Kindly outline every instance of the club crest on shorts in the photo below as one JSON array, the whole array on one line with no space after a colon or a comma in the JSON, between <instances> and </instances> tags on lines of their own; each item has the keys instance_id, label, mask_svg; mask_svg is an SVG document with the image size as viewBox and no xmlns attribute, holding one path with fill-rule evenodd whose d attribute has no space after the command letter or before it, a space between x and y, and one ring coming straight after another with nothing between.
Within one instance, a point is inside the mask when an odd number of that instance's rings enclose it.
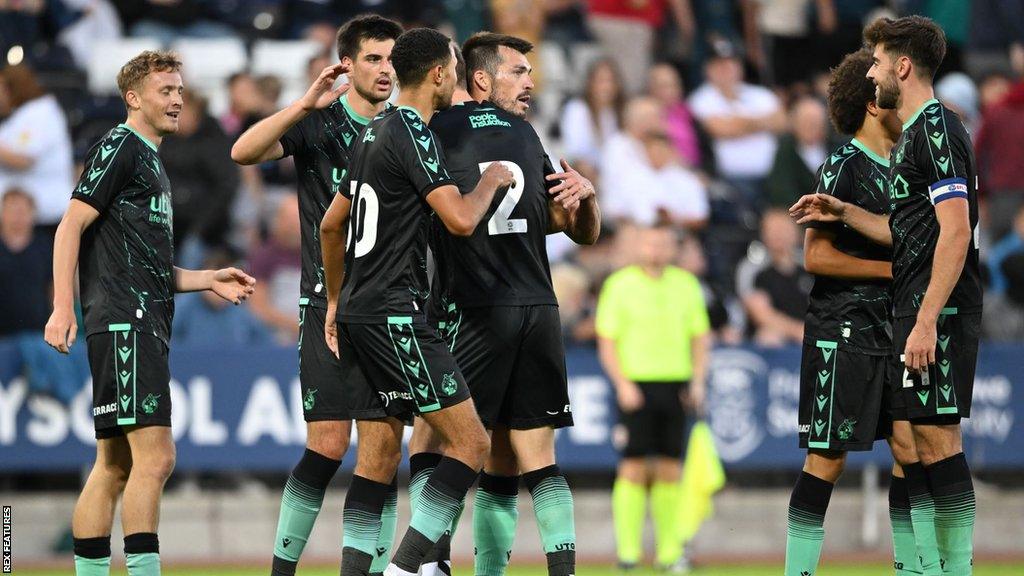
<instances>
[{"instance_id":1,"label":"club crest on shorts","mask_svg":"<svg viewBox=\"0 0 1024 576\"><path fill-rule=\"evenodd\" d=\"M142 402L142 409L144 413L149 414L153 414L157 410L158 406L158 402L160 395L149 394Z\"/></svg>"},{"instance_id":2,"label":"club crest on shorts","mask_svg":"<svg viewBox=\"0 0 1024 576\"><path fill-rule=\"evenodd\" d=\"M311 389L307 391L307 392L303 400L303 406L306 411L312 410L315 405L315 395L318 391L318 389Z\"/></svg>"},{"instance_id":3,"label":"club crest on shorts","mask_svg":"<svg viewBox=\"0 0 1024 576\"><path fill-rule=\"evenodd\" d=\"M851 418L846 418L839 426L837 429L837 436L839 440L844 441L850 439L853 435L857 421Z\"/></svg>"},{"instance_id":4,"label":"club crest on shorts","mask_svg":"<svg viewBox=\"0 0 1024 576\"><path fill-rule=\"evenodd\" d=\"M454 376L454 371L443 375L441 383L442 390L446 396L452 396L457 390L457 382Z\"/></svg>"}]
</instances>

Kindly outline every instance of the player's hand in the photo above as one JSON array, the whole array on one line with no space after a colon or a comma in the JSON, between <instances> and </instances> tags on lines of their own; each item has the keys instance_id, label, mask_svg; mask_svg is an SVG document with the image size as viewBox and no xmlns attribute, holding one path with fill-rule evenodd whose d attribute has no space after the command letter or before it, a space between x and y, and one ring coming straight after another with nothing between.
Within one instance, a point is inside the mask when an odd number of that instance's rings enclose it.
<instances>
[{"instance_id":1,"label":"player's hand","mask_svg":"<svg viewBox=\"0 0 1024 576\"><path fill-rule=\"evenodd\" d=\"M339 76L348 72L348 67L340 63L324 68L318 77L311 85L305 94L300 98L299 102L304 110L323 109L339 98L348 91L350 83L341 84L337 89L333 87Z\"/></svg>"},{"instance_id":2,"label":"player's hand","mask_svg":"<svg viewBox=\"0 0 1024 576\"><path fill-rule=\"evenodd\" d=\"M560 204L567 211L575 209L580 202L597 194L591 181L583 176L568 163L564 158L560 162L564 172L546 175L546 181L561 181L547 192L553 196L553 201Z\"/></svg>"},{"instance_id":3,"label":"player's hand","mask_svg":"<svg viewBox=\"0 0 1024 576\"><path fill-rule=\"evenodd\" d=\"M327 346L336 358L340 359L337 332L337 322L336 318L337 314L336 306L329 303L326 312L324 334Z\"/></svg>"},{"instance_id":4,"label":"player's hand","mask_svg":"<svg viewBox=\"0 0 1024 576\"><path fill-rule=\"evenodd\" d=\"M77 333L77 321L73 309L69 308L63 309L59 308L55 308L51 314L44 331L44 338L47 343L58 351L64 354L68 354L76 339Z\"/></svg>"},{"instance_id":5,"label":"player's hand","mask_svg":"<svg viewBox=\"0 0 1024 576\"><path fill-rule=\"evenodd\" d=\"M936 322L918 321L915 325L907 339L904 354L905 365L909 371L918 373L925 372L931 364L935 363L935 352L937 337Z\"/></svg>"},{"instance_id":6,"label":"player's hand","mask_svg":"<svg viewBox=\"0 0 1024 576\"><path fill-rule=\"evenodd\" d=\"M513 174L509 168L499 161L495 161L490 163L481 175L481 179L489 179L496 189L515 186L515 179Z\"/></svg>"},{"instance_id":7,"label":"player's hand","mask_svg":"<svg viewBox=\"0 0 1024 576\"><path fill-rule=\"evenodd\" d=\"M834 222L841 221L846 209L846 203L831 195L825 194L810 194L802 197L789 209L790 216L795 219L798 224L803 224L811 222Z\"/></svg>"},{"instance_id":8,"label":"player's hand","mask_svg":"<svg viewBox=\"0 0 1024 576\"><path fill-rule=\"evenodd\" d=\"M255 289L256 280L241 270L230 267L214 271L210 289L222 298L237 305L252 295Z\"/></svg>"},{"instance_id":9,"label":"player's hand","mask_svg":"<svg viewBox=\"0 0 1024 576\"><path fill-rule=\"evenodd\" d=\"M624 412L630 413L640 409L644 403L644 397L637 384L631 381L622 381L616 388L617 397L620 409Z\"/></svg>"}]
</instances>

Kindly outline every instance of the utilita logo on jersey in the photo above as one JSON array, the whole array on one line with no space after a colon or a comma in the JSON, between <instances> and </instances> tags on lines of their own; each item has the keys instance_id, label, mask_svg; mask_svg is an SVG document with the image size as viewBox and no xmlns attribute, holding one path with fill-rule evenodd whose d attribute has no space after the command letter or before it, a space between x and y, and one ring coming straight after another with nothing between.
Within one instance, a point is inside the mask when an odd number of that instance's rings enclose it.
<instances>
[{"instance_id":1,"label":"utilita logo on jersey","mask_svg":"<svg viewBox=\"0 0 1024 576\"><path fill-rule=\"evenodd\" d=\"M149 205L150 210L149 221L156 224L168 225L170 221L171 208L169 196L165 195L151 197Z\"/></svg>"}]
</instances>

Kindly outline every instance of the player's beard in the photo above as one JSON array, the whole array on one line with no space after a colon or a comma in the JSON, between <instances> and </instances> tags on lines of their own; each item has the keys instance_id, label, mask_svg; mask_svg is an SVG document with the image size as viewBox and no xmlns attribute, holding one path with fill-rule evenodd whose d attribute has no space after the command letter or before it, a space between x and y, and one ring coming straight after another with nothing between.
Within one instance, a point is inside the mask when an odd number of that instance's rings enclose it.
<instances>
[{"instance_id":1,"label":"player's beard","mask_svg":"<svg viewBox=\"0 0 1024 576\"><path fill-rule=\"evenodd\" d=\"M876 85L876 103L880 108L892 110L897 108L900 95L899 87L894 73L890 72L884 79L884 80Z\"/></svg>"},{"instance_id":2,"label":"player's beard","mask_svg":"<svg viewBox=\"0 0 1024 576\"><path fill-rule=\"evenodd\" d=\"M499 108L511 114L520 118L525 118L526 114L526 110L519 107L518 97L508 97L497 92L491 93L491 101Z\"/></svg>"}]
</instances>

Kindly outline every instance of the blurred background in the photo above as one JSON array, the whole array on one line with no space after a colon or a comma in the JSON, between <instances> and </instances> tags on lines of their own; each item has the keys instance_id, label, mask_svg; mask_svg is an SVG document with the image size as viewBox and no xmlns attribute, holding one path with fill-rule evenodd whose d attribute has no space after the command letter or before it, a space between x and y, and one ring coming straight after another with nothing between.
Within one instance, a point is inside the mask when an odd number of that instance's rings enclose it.
<instances>
[{"instance_id":1,"label":"blurred background","mask_svg":"<svg viewBox=\"0 0 1024 576\"><path fill-rule=\"evenodd\" d=\"M1024 0L0 0L0 501L15 505L16 557L22 564L66 558L70 548L69 512L94 452L84 338L69 357L60 357L45 346L41 333L49 314L52 239L89 146L125 117L115 80L120 65L145 48L172 48L182 55L187 92L178 135L166 138L160 151L172 183L176 263L185 267L245 266L262 287L249 305L237 308L196 293L178 298L171 357L177 468L167 492L162 529L164 558L194 561L263 559L272 539L281 487L305 440L296 364L300 254L295 169L290 160L241 168L228 155L234 139L249 126L300 96L322 68L335 61L334 32L349 16L379 12L410 26L435 26L460 41L481 29L513 34L533 41L536 88L530 117L552 158L564 158L596 182L604 218L601 240L581 248L562 235L549 237L551 271L560 304L576 426L558 435L559 460L578 491L581 563L611 561L610 493L615 464L615 397L595 355L594 308L604 278L633 260L636 228L666 222L680 232L676 264L700 277L716 340L705 415L728 480L691 548L694 558L780 558L785 540L786 498L805 455L797 448L796 425L803 318L813 278L802 269L802 233L784 209L814 186L815 169L842 139L829 125L824 100L829 68L860 45L863 25L880 16L921 13L941 23L950 45L935 86L938 98L959 113L973 136L980 176L982 254L987 285L984 333L971 420L964 422L966 452L978 479L978 557L1024 556L1024 291ZM884 556L888 545L884 491L891 456L883 444L872 453L853 456L825 525L848 538L827 540L825 551ZM332 560L339 543L343 474L336 479L306 554ZM516 557L542 559L530 514L524 514ZM465 529L454 546L457 563L472 552Z\"/></svg>"}]
</instances>

